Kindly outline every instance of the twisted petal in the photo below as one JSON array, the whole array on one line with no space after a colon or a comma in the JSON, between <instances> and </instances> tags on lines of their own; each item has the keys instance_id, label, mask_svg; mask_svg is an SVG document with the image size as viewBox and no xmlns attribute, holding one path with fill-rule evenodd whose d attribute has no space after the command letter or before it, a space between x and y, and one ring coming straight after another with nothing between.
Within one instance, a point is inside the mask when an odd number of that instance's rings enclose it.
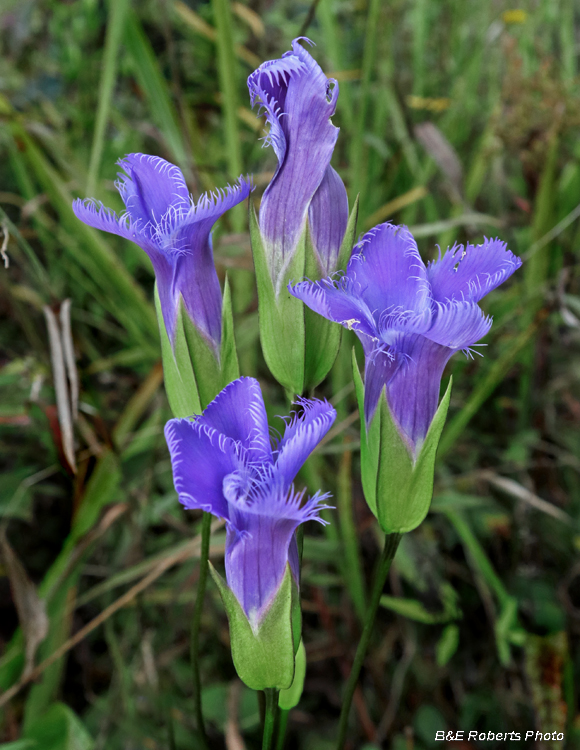
<instances>
[{"instance_id":1,"label":"twisted petal","mask_svg":"<svg viewBox=\"0 0 580 750\"><path fill-rule=\"evenodd\" d=\"M308 216L312 238L322 275L329 275L337 271L338 257L348 222L348 199L345 186L339 175L332 167L328 165L321 183L313 197L308 210Z\"/></svg>"},{"instance_id":2,"label":"twisted petal","mask_svg":"<svg viewBox=\"0 0 580 750\"><path fill-rule=\"evenodd\" d=\"M223 492L224 479L239 469L245 459L243 449L239 444L210 427L197 418L194 422L187 419L172 419L166 424L165 435L171 458L175 488L178 494L180 502L188 509L202 509L224 519L229 520L229 507Z\"/></svg>"},{"instance_id":3,"label":"twisted petal","mask_svg":"<svg viewBox=\"0 0 580 750\"><path fill-rule=\"evenodd\" d=\"M401 313L411 311L425 316L425 323L428 324L430 301L430 293L426 270L415 241L407 228L384 223L367 232L356 248L359 252L352 255L347 268L347 276L360 285L360 296L373 313L394 312Z\"/></svg>"},{"instance_id":4,"label":"twisted petal","mask_svg":"<svg viewBox=\"0 0 580 750\"><path fill-rule=\"evenodd\" d=\"M116 185L133 222L140 222L143 229L149 225L156 227L162 220L171 206L187 210L190 204L190 195L181 170L176 166L159 157L132 152L117 162L124 172L118 174L119 178Z\"/></svg>"},{"instance_id":5,"label":"twisted petal","mask_svg":"<svg viewBox=\"0 0 580 750\"><path fill-rule=\"evenodd\" d=\"M207 407L202 416L198 418L199 422L242 445L246 451L249 463L262 464L273 464L266 412L259 383L254 378L241 377L225 387Z\"/></svg>"},{"instance_id":6,"label":"twisted petal","mask_svg":"<svg viewBox=\"0 0 580 750\"><path fill-rule=\"evenodd\" d=\"M319 65L296 39L292 44L292 52L286 53L281 60L264 63L249 77L248 82L252 104L259 100L264 108L271 130L266 141L274 147L279 163L275 175L264 194L260 209L260 226L270 270L278 292L281 282L281 276L291 259L305 224L309 204L322 181L330 161L339 130L329 120L334 113L338 92L338 83L326 78Z\"/></svg>"},{"instance_id":7,"label":"twisted petal","mask_svg":"<svg viewBox=\"0 0 580 750\"><path fill-rule=\"evenodd\" d=\"M397 369L400 367L402 358L391 352L379 349L371 353L365 346L365 375L364 408L366 425L369 426L373 418L383 389L392 378Z\"/></svg>"},{"instance_id":8,"label":"twisted petal","mask_svg":"<svg viewBox=\"0 0 580 750\"><path fill-rule=\"evenodd\" d=\"M232 519L228 524L225 561L227 581L252 624L257 624L269 607L282 581L286 567L290 561L293 574L298 582L296 546L294 532L301 523L307 520L319 520L318 513L324 506L322 502L326 496L316 495L303 504L303 494L285 490L279 481L262 492L252 503L241 503L232 509Z\"/></svg>"},{"instance_id":9,"label":"twisted petal","mask_svg":"<svg viewBox=\"0 0 580 750\"><path fill-rule=\"evenodd\" d=\"M429 263L427 272L434 299L441 302L451 299L461 300L465 299L476 302L505 281L521 266L522 261L507 249L506 244L498 239L491 240L485 239L484 243L476 246L468 244L465 248L461 245L448 249L444 256L433 262Z\"/></svg>"},{"instance_id":10,"label":"twisted petal","mask_svg":"<svg viewBox=\"0 0 580 750\"><path fill-rule=\"evenodd\" d=\"M300 416L294 414L287 424L284 434L277 447L277 453L275 465L278 475L282 477L288 487L297 473L312 451L328 431L336 418L336 410L325 400L311 400L300 398L296 402L303 410Z\"/></svg>"}]
</instances>

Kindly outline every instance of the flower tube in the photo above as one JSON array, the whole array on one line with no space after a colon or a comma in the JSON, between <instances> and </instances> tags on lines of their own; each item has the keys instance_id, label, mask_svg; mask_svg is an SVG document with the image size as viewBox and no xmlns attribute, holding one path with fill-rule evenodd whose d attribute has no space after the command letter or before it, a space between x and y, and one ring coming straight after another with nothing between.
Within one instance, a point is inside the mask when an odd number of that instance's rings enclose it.
<instances>
[{"instance_id":1,"label":"flower tube","mask_svg":"<svg viewBox=\"0 0 580 750\"><path fill-rule=\"evenodd\" d=\"M450 391L438 406L440 385L445 366L453 354L461 350L471 356L471 348L491 329L492 321L477 304L485 295L505 281L522 263L500 240L486 240L480 245L455 246L425 267L415 241L407 228L384 223L369 231L355 248L345 274L317 282L303 281L288 289L317 313L356 332L365 351L365 379L361 410L364 414L363 438L366 456L363 462L363 479L367 501L388 533L408 531L419 524L427 512L431 500L435 452L444 423Z\"/></svg>"},{"instance_id":2,"label":"flower tube","mask_svg":"<svg viewBox=\"0 0 580 750\"><path fill-rule=\"evenodd\" d=\"M300 622L298 605L299 561L295 530L308 519L323 522L319 514L328 495L318 493L308 499L294 489L293 480L302 465L333 423L337 412L325 401L300 399L298 404L303 413L288 420L283 436L272 447L260 385L254 378L242 377L229 384L206 409L203 414L192 420L174 419L167 423L165 433L171 456L175 486L181 503L188 509L201 509L224 519L227 529L225 560L226 583L214 574L220 588L230 623L234 663L241 679L254 689L289 688L294 674L294 658L300 639Z\"/></svg>"}]
</instances>

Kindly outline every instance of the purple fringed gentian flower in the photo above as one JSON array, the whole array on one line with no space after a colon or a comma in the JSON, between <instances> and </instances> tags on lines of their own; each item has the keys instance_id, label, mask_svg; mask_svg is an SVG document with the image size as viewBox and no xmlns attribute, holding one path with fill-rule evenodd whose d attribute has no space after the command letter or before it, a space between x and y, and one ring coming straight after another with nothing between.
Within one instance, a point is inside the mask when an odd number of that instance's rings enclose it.
<instances>
[{"instance_id":1,"label":"purple fringed gentian flower","mask_svg":"<svg viewBox=\"0 0 580 750\"><path fill-rule=\"evenodd\" d=\"M461 349L470 355L470 348L489 332L492 321L477 304L485 295L505 281L521 264L521 260L512 254L501 240L486 240L480 245L454 246L436 261L424 265L414 239L407 228L384 223L369 231L355 248L344 275L314 283L307 280L288 287L290 291L316 312L356 332L365 350L365 420L369 427L384 387L391 414L411 456L417 456L437 409L441 379L446 364L452 355Z\"/></svg>"},{"instance_id":2,"label":"purple fringed gentian flower","mask_svg":"<svg viewBox=\"0 0 580 750\"><path fill-rule=\"evenodd\" d=\"M164 323L170 339L173 343L179 304L182 296L187 314L219 358L221 335L221 318L222 296L213 258L211 239L211 231L215 223L225 212L245 199L252 190L251 181L241 177L238 184L223 191L202 195L197 204L193 202L180 169L159 157L142 154L130 154L118 162L123 170L115 184L126 206L126 212L119 217L115 212L92 199L74 201L73 208L76 216L88 225L129 239L141 247L151 259L155 272Z\"/></svg>"},{"instance_id":3,"label":"purple fringed gentian flower","mask_svg":"<svg viewBox=\"0 0 580 750\"><path fill-rule=\"evenodd\" d=\"M348 201L344 184L330 163L339 130L329 121L335 111L338 94L338 83L333 79L327 79L321 68L301 44L299 38L292 41L292 50L284 54L282 58L265 62L247 79L252 106L259 101L270 128L265 144L273 147L278 159L278 167L263 196L260 208L260 231L275 291L279 295L284 274L292 259L308 218L314 247L321 275L336 271L339 251L348 221Z\"/></svg>"},{"instance_id":4,"label":"purple fringed gentian flower","mask_svg":"<svg viewBox=\"0 0 580 750\"><path fill-rule=\"evenodd\" d=\"M298 584L298 551L294 533L299 525L308 520L321 520L319 514L328 495L318 493L304 501L304 492L295 492L292 482L302 465L333 423L337 412L327 401L298 399L302 412L287 421L284 434L272 448L265 408L259 384L254 378L241 377L228 385L196 419L173 419L166 424L165 433L171 456L175 486L182 504L188 509L202 509L224 519L227 525L225 564L227 582L253 627L257 628L280 587L288 562L294 578Z\"/></svg>"}]
</instances>

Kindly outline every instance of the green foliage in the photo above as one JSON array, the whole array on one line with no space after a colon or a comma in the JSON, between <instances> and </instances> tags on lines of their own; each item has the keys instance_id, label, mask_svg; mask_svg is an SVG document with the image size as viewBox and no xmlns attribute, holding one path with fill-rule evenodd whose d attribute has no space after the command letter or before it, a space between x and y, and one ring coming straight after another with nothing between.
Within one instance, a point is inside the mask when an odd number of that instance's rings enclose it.
<instances>
[{"instance_id":1,"label":"green foliage","mask_svg":"<svg viewBox=\"0 0 580 750\"><path fill-rule=\"evenodd\" d=\"M257 61L279 57L295 36L306 34L318 44L313 53L341 88L334 122L341 130L333 160L352 198L360 190L359 229L384 220L409 224L427 261L448 244L499 234L528 266L483 302L495 323L475 363L456 355L447 369L454 383L447 422L438 447L432 513L402 541L384 596L424 617L444 613L444 584L456 590L461 622L425 623L382 607L363 676L361 703L348 731L355 747L429 748L435 728L498 731L564 726L568 743L578 742L576 686L579 676L577 618L580 491L578 211L580 163L578 144L577 11L574 0L526 4L519 21L505 20L511 3L323 0L316 4L232 2L180 3L11 0L2 6L0 221L8 231L8 268L0 267L0 512L12 546L47 604L51 627L36 664L103 612L103 622L0 709L0 741L7 750L32 750L25 728L52 716L64 739L68 704L95 740L96 750L190 750L201 742L192 717L188 633L199 567L191 547L199 533L198 517L177 505L162 429L173 410L185 417L198 410L192 373L183 374L188 400L177 405L162 394L152 269L143 251L124 240L88 229L72 216L71 199L92 195L119 210L123 207L112 185L116 160L133 151L158 154L179 164L195 196L253 171L256 205L277 163L271 149L262 150L263 121L251 114L244 79ZM306 529L301 587L309 674L299 712L289 712L287 748L335 748L338 693L342 672L360 632L359 618L377 554L376 490L367 465L379 462L359 430L350 359L354 335L346 330L329 378L316 386L315 395L333 399L339 414L332 437L309 460L296 485L333 492L331 526ZM258 304L248 228L241 210L220 220L213 237L216 265L234 313L223 321L235 335L242 374L259 376L270 416L287 412L286 395L269 374L258 341ZM218 747L226 728L238 728L248 748L259 746L260 722L256 695L245 687L237 694L223 607L213 586L202 619L200 667L209 740ZM71 476L62 460L42 305L54 306L71 298L72 332L80 385L80 417L74 428L78 475ZM270 327L281 382L294 393L309 389L332 362L293 368L292 319L302 314L288 296ZM0 685L3 692L21 678L24 647L6 577L0 588ZM418 140L415 127L427 121L439 128L461 168L451 190L444 160ZM172 555L178 560L111 615L106 610ZM224 533L212 534L212 560L223 554ZM168 342L161 337L168 380ZM510 493L493 482L510 479ZM303 277L306 260L291 278ZM351 217L349 244L357 234Z\"/></svg>"}]
</instances>

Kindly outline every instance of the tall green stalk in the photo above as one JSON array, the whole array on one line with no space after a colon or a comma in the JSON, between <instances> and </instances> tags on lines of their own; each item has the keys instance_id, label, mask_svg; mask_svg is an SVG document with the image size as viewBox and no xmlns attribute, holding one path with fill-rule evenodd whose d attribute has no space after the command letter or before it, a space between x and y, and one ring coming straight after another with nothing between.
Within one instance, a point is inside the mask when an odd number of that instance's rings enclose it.
<instances>
[{"instance_id":1,"label":"tall green stalk","mask_svg":"<svg viewBox=\"0 0 580 750\"><path fill-rule=\"evenodd\" d=\"M345 691L339 723L337 750L343 750L345 743L351 704L361 670L371 638L375 619L384 585L399 544L402 534L386 534L384 547L377 567L372 592L361 637L357 649Z\"/></svg>"},{"instance_id":2,"label":"tall green stalk","mask_svg":"<svg viewBox=\"0 0 580 750\"><path fill-rule=\"evenodd\" d=\"M278 708L278 697L279 691L272 689L264 689L265 699L265 707L264 724L262 750L271 750L273 741L277 710Z\"/></svg>"},{"instance_id":3,"label":"tall green stalk","mask_svg":"<svg viewBox=\"0 0 580 750\"><path fill-rule=\"evenodd\" d=\"M191 634L191 648L190 648L193 682L193 692L194 712L197 726L204 748L208 747L202 708L202 691L199 664L199 635L206 587L207 583L209 551L211 528L211 514L203 511L201 537L200 568Z\"/></svg>"},{"instance_id":4,"label":"tall green stalk","mask_svg":"<svg viewBox=\"0 0 580 750\"><path fill-rule=\"evenodd\" d=\"M105 48L102 61L102 72L99 89L99 96L86 191L89 196L94 194L98 178L99 168L103 150L106 128L116 76L118 55L123 33L126 12L131 0L116 0L109 5Z\"/></svg>"}]
</instances>

